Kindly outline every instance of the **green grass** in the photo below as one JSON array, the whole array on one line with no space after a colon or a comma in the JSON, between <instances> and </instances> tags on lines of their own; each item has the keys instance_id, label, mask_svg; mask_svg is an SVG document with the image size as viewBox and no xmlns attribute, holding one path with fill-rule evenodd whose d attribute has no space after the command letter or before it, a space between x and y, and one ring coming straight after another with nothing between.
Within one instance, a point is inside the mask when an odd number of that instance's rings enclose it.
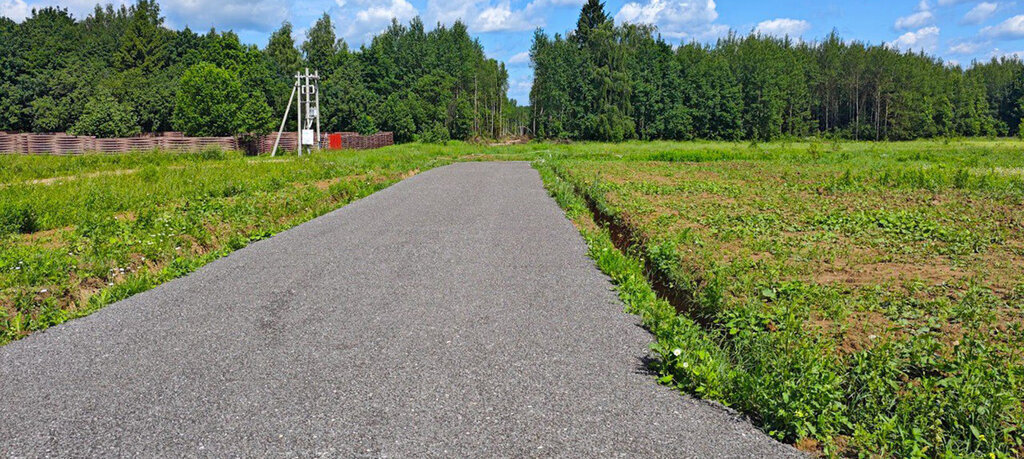
<instances>
[{"instance_id":1,"label":"green grass","mask_svg":"<svg viewBox=\"0 0 1024 459\"><path fill-rule=\"evenodd\" d=\"M105 305L187 273L216 258L374 192L412 174L455 160L455 153L428 146L371 151L324 153L307 157L251 158L230 152L209 151L189 155L155 152L126 155L44 156L0 156L5 183L0 188L0 344L93 311Z\"/></svg>"},{"instance_id":2,"label":"green grass","mask_svg":"<svg viewBox=\"0 0 1024 459\"><path fill-rule=\"evenodd\" d=\"M1016 456L1021 454L1024 389L1024 191L1024 159L1017 142L999 142L915 142L899 144L767 145L664 145L661 153L632 145L592 145L590 153L553 154L535 163L553 194L581 228L600 267L612 277L629 309L642 315L657 339L655 366L665 383L701 397L720 401L752 416L769 435L807 447L819 444L829 453L895 456ZM579 216L593 215L612 229L603 229Z\"/></svg>"},{"instance_id":3,"label":"green grass","mask_svg":"<svg viewBox=\"0 0 1024 459\"><path fill-rule=\"evenodd\" d=\"M656 338L653 353L662 384L742 410L773 437L830 453L893 456L1022 456L1024 308L1024 156L1019 140L950 140L895 143L805 142L758 144L713 142L537 143L510 146L406 144L373 151L322 153L307 157L254 158L214 150L193 154L154 152L118 155L0 156L0 344L84 314L189 272L225 254L334 209L420 171L460 160L533 160L550 192L584 234L597 265L612 277L628 310L641 316Z\"/></svg>"}]
</instances>

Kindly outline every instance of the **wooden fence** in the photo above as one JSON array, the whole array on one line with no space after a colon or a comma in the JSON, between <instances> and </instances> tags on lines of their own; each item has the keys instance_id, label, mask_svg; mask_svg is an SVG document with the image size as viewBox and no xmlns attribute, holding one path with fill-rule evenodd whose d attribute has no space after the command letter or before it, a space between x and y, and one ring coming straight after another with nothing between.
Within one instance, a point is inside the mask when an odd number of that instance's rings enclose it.
<instances>
[{"instance_id":1,"label":"wooden fence","mask_svg":"<svg viewBox=\"0 0 1024 459\"><path fill-rule=\"evenodd\" d=\"M360 135L356 133L341 133L341 149L373 149L394 144L393 137L393 133L389 132L379 132L379 133L367 136Z\"/></svg>"},{"instance_id":2,"label":"wooden fence","mask_svg":"<svg viewBox=\"0 0 1024 459\"><path fill-rule=\"evenodd\" d=\"M120 153L158 149L174 151L199 151L209 147L214 147L226 150L245 150L251 153L270 153L276 139L276 134L258 137L251 145L241 141L235 137L187 137L175 132L168 132L156 135L120 138L98 138L91 136L73 136L62 133L46 134L12 133L0 132L0 154L80 154L86 152ZM341 133L343 149L358 149L377 148L393 144L393 133L385 132L364 137L355 133ZM296 132L284 132L280 142L280 148L286 150L294 150L297 138Z\"/></svg>"}]
</instances>

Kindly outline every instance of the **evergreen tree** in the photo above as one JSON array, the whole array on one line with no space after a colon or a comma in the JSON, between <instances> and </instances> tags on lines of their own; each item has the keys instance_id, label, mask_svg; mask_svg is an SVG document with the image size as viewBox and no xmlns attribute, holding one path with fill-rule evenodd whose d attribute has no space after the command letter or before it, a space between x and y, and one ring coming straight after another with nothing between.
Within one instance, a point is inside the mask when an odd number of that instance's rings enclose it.
<instances>
[{"instance_id":1,"label":"evergreen tree","mask_svg":"<svg viewBox=\"0 0 1024 459\"><path fill-rule=\"evenodd\" d=\"M604 9L605 4L599 0L589 0L583 6L580 13L575 31L575 39L581 45L587 42L591 31L601 27L608 23L609 19Z\"/></svg>"},{"instance_id":2,"label":"evergreen tree","mask_svg":"<svg viewBox=\"0 0 1024 459\"><path fill-rule=\"evenodd\" d=\"M140 0L129 8L127 24L122 36L121 44L114 57L114 64L118 70L138 69L144 74L149 74L163 68L168 62L169 47L173 33L163 27L163 19L160 15L159 5L154 0Z\"/></svg>"},{"instance_id":3,"label":"evergreen tree","mask_svg":"<svg viewBox=\"0 0 1024 459\"><path fill-rule=\"evenodd\" d=\"M292 36L292 25L288 22L284 22L280 28L271 34L270 38L264 52L272 64L274 70L278 76L290 80L295 74L301 70L303 62L301 53L296 47L295 42Z\"/></svg>"},{"instance_id":4,"label":"evergreen tree","mask_svg":"<svg viewBox=\"0 0 1024 459\"><path fill-rule=\"evenodd\" d=\"M311 71L317 70L322 74L327 73L334 60L336 52L336 37L333 25L329 15L324 13L308 31L306 40L302 45L302 50L305 56L306 63L310 68Z\"/></svg>"}]
</instances>

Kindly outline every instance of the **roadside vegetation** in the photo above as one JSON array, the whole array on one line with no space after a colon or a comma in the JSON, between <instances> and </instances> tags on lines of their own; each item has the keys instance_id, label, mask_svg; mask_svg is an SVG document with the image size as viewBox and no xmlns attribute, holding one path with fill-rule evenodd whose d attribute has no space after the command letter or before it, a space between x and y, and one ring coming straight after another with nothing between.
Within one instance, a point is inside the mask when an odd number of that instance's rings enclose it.
<instances>
[{"instance_id":1,"label":"roadside vegetation","mask_svg":"<svg viewBox=\"0 0 1024 459\"><path fill-rule=\"evenodd\" d=\"M126 155L46 156L0 156L0 344L82 315L181 275L243 246L327 212L409 176L449 161L452 155L430 146L418 148L398 148L385 151L326 152L306 157L251 158L238 153L209 150L193 154L151 152Z\"/></svg>"},{"instance_id":2,"label":"roadside vegetation","mask_svg":"<svg viewBox=\"0 0 1024 459\"><path fill-rule=\"evenodd\" d=\"M1021 456L1024 414L1024 159L1017 142L816 143L755 145L725 144L657 144L591 145L588 152L551 152L535 162L549 189L583 233L599 266L613 278L628 309L642 316L657 340L653 348L661 382L702 398L719 401L751 416L768 434L807 450L837 454L898 456Z\"/></svg>"}]
</instances>

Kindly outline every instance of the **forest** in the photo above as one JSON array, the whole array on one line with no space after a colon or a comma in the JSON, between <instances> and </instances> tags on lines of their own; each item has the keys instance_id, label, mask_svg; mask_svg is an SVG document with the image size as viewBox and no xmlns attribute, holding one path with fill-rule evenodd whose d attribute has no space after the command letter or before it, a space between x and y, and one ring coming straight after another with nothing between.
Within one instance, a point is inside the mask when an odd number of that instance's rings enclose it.
<instances>
[{"instance_id":1,"label":"forest","mask_svg":"<svg viewBox=\"0 0 1024 459\"><path fill-rule=\"evenodd\" d=\"M286 22L271 35L264 49L241 43L235 32L211 30L200 35L187 28L179 31L166 28L157 1L141 0L129 7L98 6L86 19L76 20L66 9L50 7L36 10L21 24L0 16L0 102L0 131L53 132L115 137L174 130L197 136L260 134L277 129L297 71L306 67L321 73L322 116L325 131L394 132L396 141L462 139L503 136L513 125L513 116L524 126L526 112L506 97L508 77L504 64L485 56L481 44L470 36L461 22L427 31L419 18L406 25L396 23L356 50L337 37L329 15L325 14L310 27L302 44L294 42L292 25Z\"/></svg>"},{"instance_id":2,"label":"forest","mask_svg":"<svg viewBox=\"0 0 1024 459\"><path fill-rule=\"evenodd\" d=\"M542 139L617 141L633 139L762 141L811 137L862 140L896 140L966 136L1019 136L1024 115L1024 63L1015 58L999 58L962 68L932 56L841 39L836 33L814 42L763 35L731 33L714 43L669 43L651 25L615 24L599 0L590 0L582 7L575 31L551 36L537 28L530 51L534 79L528 107L508 98L508 73L503 63L489 57L461 22L428 30L420 19L392 25L356 50L338 37L327 13L309 27L301 44L294 41L292 25L285 21L262 48L241 43L235 32L211 30L204 34L166 28L156 0L140 0L132 6L100 6L80 21L61 8L41 8L20 24L0 16L0 131L68 133L115 137L174 130L197 136L260 134L275 130L287 102L295 72L307 67L320 73L325 131L393 132L396 141L436 141L528 135Z\"/></svg>"},{"instance_id":3,"label":"forest","mask_svg":"<svg viewBox=\"0 0 1024 459\"><path fill-rule=\"evenodd\" d=\"M1024 64L1017 58L1000 58L965 69L922 53L904 53L886 46L844 41L834 32L817 43L755 34L741 35L730 33L712 46L693 42L674 47L651 26L630 24L615 25L598 0L590 0L582 8L575 31L551 37L537 29L530 52L534 68L534 83L530 94L531 128L537 137L618 141L629 139L670 139L767 140L816 136L862 140L892 140L960 136L1012 136L1021 134L1021 119L1024 114Z\"/></svg>"}]
</instances>

